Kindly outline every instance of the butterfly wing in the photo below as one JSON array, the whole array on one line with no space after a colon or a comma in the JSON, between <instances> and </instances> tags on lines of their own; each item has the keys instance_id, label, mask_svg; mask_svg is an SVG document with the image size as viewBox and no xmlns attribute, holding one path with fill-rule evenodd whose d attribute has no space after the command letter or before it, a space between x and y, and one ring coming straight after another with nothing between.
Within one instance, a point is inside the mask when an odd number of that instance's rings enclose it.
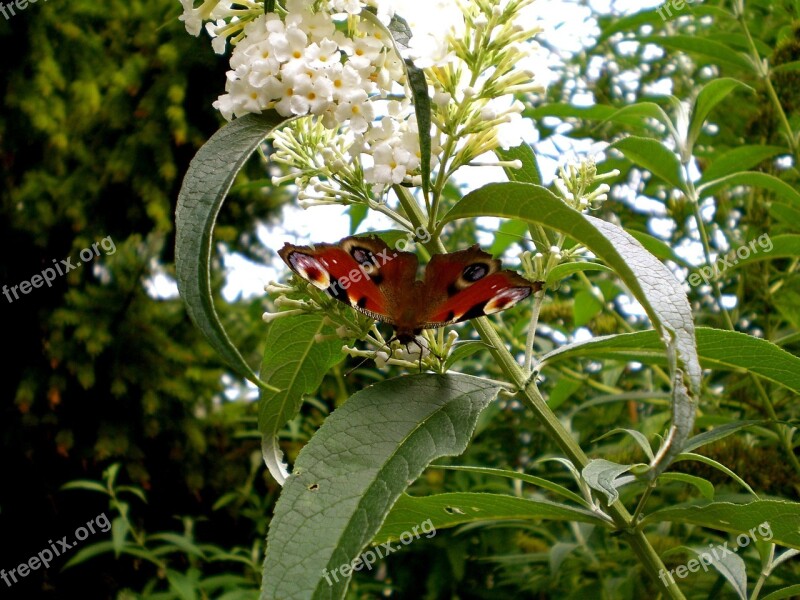
<instances>
[{"instance_id":1,"label":"butterfly wing","mask_svg":"<svg viewBox=\"0 0 800 600\"><path fill-rule=\"evenodd\" d=\"M417 259L413 253L393 251L380 238L351 236L335 244L319 244L315 246L295 246L287 243L278 253L294 273L316 287L325 291L332 297L377 320L396 326L400 294L396 291L413 284L416 277Z\"/></svg>"},{"instance_id":2,"label":"butterfly wing","mask_svg":"<svg viewBox=\"0 0 800 600\"><path fill-rule=\"evenodd\" d=\"M541 288L542 282L530 282L511 270L501 270L501 263L475 245L466 250L445 254L434 255L426 268L424 283L424 328L435 328L498 312L509 308Z\"/></svg>"}]
</instances>

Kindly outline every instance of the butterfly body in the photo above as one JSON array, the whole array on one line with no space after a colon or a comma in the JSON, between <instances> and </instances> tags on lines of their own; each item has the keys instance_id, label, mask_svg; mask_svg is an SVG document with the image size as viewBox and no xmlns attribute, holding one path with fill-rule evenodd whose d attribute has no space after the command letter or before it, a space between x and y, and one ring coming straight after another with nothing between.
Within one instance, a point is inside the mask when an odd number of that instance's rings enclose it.
<instances>
[{"instance_id":1,"label":"butterfly body","mask_svg":"<svg viewBox=\"0 0 800 600\"><path fill-rule=\"evenodd\" d=\"M432 329L497 312L509 308L541 287L541 282L530 282L513 271L501 270L500 262L475 245L468 249L451 253L434 255L426 267L423 279L417 279L418 261L416 254L392 249L377 237L359 237L351 236L335 244L319 244L312 247L286 244L278 253L294 273L331 296L376 320L387 323L394 327L397 339L403 344L411 343L423 329Z\"/></svg>"}]
</instances>

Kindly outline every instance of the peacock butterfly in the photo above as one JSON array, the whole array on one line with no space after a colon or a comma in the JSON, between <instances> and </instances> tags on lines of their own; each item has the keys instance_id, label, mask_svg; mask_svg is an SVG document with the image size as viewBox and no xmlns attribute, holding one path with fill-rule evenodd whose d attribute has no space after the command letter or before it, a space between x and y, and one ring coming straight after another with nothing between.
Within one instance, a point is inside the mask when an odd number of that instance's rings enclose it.
<instances>
[{"instance_id":1,"label":"peacock butterfly","mask_svg":"<svg viewBox=\"0 0 800 600\"><path fill-rule=\"evenodd\" d=\"M294 273L331 296L376 320L387 323L395 329L396 338L403 344L410 344L423 329L432 329L505 310L541 288L543 282L530 282L513 271L501 270L501 263L475 245L465 250L434 255L426 266L423 280L417 280L418 260L416 254L392 249L376 236L362 237L350 236L335 244L318 244L314 246L297 246L286 243L278 253Z\"/></svg>"}]
</instances>

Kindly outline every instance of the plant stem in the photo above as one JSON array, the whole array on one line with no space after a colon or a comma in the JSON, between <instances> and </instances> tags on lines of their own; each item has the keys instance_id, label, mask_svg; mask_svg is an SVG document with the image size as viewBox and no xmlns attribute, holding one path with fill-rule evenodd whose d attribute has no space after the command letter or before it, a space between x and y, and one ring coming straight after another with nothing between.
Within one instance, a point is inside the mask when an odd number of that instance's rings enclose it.
<instances>
[{"instance_id":1,"label":"plant stem","mask_svg":"<svg viewBox=\"0 0 800 600\"><path fill-rule=\"evenodd\" d=\"M550 439L554 441L579 471L588 465L589 459L575 440L548 406L533 380L528 377L492 326L489 318L481 317L471 321L482 340L488 344L490 352L504 374L519 390L524 400L546 431ZM623 504L619 500L608 506L608 511L617 529L622 532L646 570L665 596L674 600L686 599L673 579L659 576L666 572L663 563L642 531L633 521L632 517ZM425 216L420 207L408 190L396 185L394 189L408 218L417 226L425 223ZM441 253L446 251L441 239L432 237L425 245L432 253Z\"/></svg>"}]
</instances>

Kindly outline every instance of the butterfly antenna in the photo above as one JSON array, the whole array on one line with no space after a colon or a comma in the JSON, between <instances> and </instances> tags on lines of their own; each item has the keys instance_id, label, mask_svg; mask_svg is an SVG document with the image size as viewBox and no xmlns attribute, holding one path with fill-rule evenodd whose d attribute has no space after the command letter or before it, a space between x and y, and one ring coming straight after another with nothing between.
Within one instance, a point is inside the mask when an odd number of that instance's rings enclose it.
<instances>
[{"instance_id":1,"label":"butterfly antenna","mask_svg":"<svg viewBox=\"0 0 800 600\"><path fill-rule=\"evenodd\" d=\"M369 357L364 357L358 364L349 370L345 373L344 377L347 377L369 360Z\"/></svg>"},{"instance_id":2,"label":"butterfly antenna","mask_svg":"<svg viewBox=\"0 0 800 600\"><path fill-rule=\"evenodd\" d=\"M359 363L345 373L344 377L348 377L351 374L357 369L361 367L364 363L368 361L370 357L364 357ZM391 352L392 354L391 346L391 342L396 339L396 335L393 335L386 343L388 358L391 358Z\"/></svg>"}]
</instances>

